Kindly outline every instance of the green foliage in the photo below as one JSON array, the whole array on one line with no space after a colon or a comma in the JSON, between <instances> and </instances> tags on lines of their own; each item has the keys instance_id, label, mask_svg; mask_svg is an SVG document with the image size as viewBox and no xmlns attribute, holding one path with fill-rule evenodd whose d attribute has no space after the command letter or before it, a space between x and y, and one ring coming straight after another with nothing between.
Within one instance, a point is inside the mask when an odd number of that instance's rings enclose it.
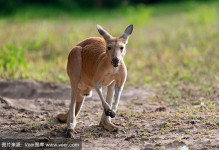
<instances>
[{"instance_id":1,"label":"green foliage","mask_svg":"<svg viewBox=\"0 0 219 150\"><path fill-rule=\"evenodd\" d=\"M122 11L124 11L123 13L127 15L124 16L128 22L133 23L131 22L135 23L136 26L144 27L148 23L150 22L152 11L153 10L149 8L145 9L145 5L138 5L135 7L127 7ZM136 17L137 16L139 17Z\"/></svg>"},{"instance_id":2,"label":"green foliage","mask_svg":"<svg viewBox=\"0 0 219 150\"><path fill-rule=\"evenodd\" d=\"M173 89L177 86L186 85L191 85L200 86L204 89L219 83L219 74L218 70L219 62L218 60L219 56L218 48L219 34L218 22L219 14L219 2L202 3L190 2L176 4L163 4L148 6L142 4L140 5L123 7L112 10L103 10L95 9L95 10L70 12L66 11L61 11L52 7L26 7L22 10L17 11L16 15L5 17L0 19L0 27L5 30L0 31L0 46L2 59L1 60L1 78L20 78L27 77L33 79L56 82L68 82L68 78L66 74L66 66L68 54L75 44L88 37L95 36L99 36L98 32L94 29L96 24L100 24L108 30L114 36L120 36L125 28L128 24L134 24L134 31L129 41L127 48L127 53L125 60L128 70L127 85L141 85L146 84L159 87L163 85L174 86L169 89ZM20 47L19 51L21 51L27 55L19 59L28 60L28 66L24 63L16 62L19 69L14 69L14 61L5 61L8 52L18 48L15 47ZM177 89L173 92L169 91L171 97L167 97L170 101L174 98L173 104L183 96ZM16 48L7 48L6 45L12 45ZM6 68L6 63L12 67Z\"/></svg>"},{"instance_id":3,"label":"green foliage","mask_svg":"<svg viewBox=\"0 0 219 150\"><path fill-rule=\"evenodd\" d=\"M75 12L74 10L96 9L96 8L100 9L105 8L110 9L114 8L118 8L122 6L126 6L131 4L134 5L144 4L148 5L160 3L162 4L165 3L174 3L179 4L185 1L183 0L120 0L122 1L114 0L79 0L81 1L73 0L9 0L0 0L0 15L16 14L17 11L26 7L29 6L34 7L32 6L37 6L49 8L53 8L58 9L62 11L71 11ZM200 2L205 0L190 0L190 2ZM214 1L212 0L207 0L210 1Z\"/></svg>"},{"instance_id":4,"label":"green foliage","mask_svg":"<svg viewBox=\"0 0 219 150\"><path fill-rule=\"evenodd\" d=\"M0 71L1 73L0 78L8 78L8 77L17 79L18 78L23 78L27 77L26 70L28 66L25 57L25 53L24 49L18 48L12 45L10 45L0 50Z\"/></svg>"}]
</instances>

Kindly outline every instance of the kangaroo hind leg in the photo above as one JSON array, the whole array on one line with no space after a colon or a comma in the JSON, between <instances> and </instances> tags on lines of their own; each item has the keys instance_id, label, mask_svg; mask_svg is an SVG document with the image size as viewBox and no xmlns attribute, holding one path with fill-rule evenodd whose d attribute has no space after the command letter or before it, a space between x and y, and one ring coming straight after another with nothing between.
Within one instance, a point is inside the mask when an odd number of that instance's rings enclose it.
<instances>
[{"instance_id":1,"label":"kangaroo hind leg","mask_svg":"<svg viewBox=\"0 0 219 150\"><path fill-rule=\"evenodd\" d=\"M78 108L77 107L77 103L78 101L82 101L84 99L80 99L79 94L80 96L80 90L78 89L78 85L80 81L81 69L82 64L82 60L81 55L82 47L78 46L75 46L70 53L68 58L67 71L69 77L71 82L71 101L68 113L67 122L67 137L74 137L76 122L77 124L76 117L76 110L78 114L80 109Z\"/></svg>"}]
</instances>

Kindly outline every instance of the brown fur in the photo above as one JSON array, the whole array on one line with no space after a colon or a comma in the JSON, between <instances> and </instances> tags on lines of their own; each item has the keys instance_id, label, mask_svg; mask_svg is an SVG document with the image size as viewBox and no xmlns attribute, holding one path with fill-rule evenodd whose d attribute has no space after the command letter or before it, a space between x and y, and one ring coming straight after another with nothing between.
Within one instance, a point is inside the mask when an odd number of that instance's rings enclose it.
<instances>
[{"instance_id":1,"label":"brown fur","mask_svg":"<svg viewBox=\"0 0 219 150\"><path fill-rule=\"evenodd\" d=\"M104 38L97 37L93 37L86 39L78 44L73 48L69 54L68 59L67 68L67 72L71 82L72 95L71 99L71 103L69 111L65 114L58 114L57 119L61 122L67 122L69 131L70 132L75 129L76 123L76 118L79 113L81 108L83 104L84 98L89 95L90 97L92 89L96 89L96 90L100 97L104 110L100 124L100 125L111 131L118 127L111 123L109 116L114 117L115 115L112 108L111 110L113 95L114 97L114 88L115 90L115 100L116 105L113 107L116 112L121 92L125 82L127 74L127 70L123 58L125 54L125 46L127 43L128 38L131 33L133 29L133 26L129 26L121 37L115 38L113 37L101 27L97 26L99 32ZM105 101L102 95L102 86L108 86L108 91L107 96ZM113 62L113 58L117 58L118 61ZM124 46L124 51L120 48ZM107 50L107 48L110 47L110 50Z\"/></svg>"}]
</instances>

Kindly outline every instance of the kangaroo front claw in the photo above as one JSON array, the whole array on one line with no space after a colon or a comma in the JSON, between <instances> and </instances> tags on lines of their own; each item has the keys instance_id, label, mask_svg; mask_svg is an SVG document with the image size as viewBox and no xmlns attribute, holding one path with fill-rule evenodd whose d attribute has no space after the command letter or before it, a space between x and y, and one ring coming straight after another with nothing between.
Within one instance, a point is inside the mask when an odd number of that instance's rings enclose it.
<instances>
[{"instance_id":1,"label":"kangaroo front claw","mask_svg":"<svg viewBox=\"0 0 219 150\"><path fill-rule=\"evenodd\" d=\"M111 116L109 117L113 118L117 115L116 114L113 110L107 109L109 110L105 110L105 115L107 116Z\"/></svg>"}]
</instances>

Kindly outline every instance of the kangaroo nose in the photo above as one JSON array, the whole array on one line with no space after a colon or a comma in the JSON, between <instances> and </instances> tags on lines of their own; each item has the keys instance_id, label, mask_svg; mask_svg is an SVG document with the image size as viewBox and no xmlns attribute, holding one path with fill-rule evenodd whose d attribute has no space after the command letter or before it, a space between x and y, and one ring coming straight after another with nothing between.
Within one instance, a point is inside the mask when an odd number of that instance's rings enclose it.
<instances>
[{"instance_id":1,"label":"kangaroo nose","mask_svg":"<svg viewBox=\"0 0 219 150\"><path fill-rule=\"evenodd\" d=\"M114 67L118 67L118 65L120 61L117 57L113 57L115 58L112 58L112 62L111 62Z\"/></svg>"},{"instance_id":2,"label":"kangaroo nose","mask_svg":"<svg viewBox=\"0 0 219 150\"><path fill-rule=\"evenodd\" d=\"M118 63L119 61L120 60L116 57L112 59L112 62Z\"/></svg>"}]
</instances>

